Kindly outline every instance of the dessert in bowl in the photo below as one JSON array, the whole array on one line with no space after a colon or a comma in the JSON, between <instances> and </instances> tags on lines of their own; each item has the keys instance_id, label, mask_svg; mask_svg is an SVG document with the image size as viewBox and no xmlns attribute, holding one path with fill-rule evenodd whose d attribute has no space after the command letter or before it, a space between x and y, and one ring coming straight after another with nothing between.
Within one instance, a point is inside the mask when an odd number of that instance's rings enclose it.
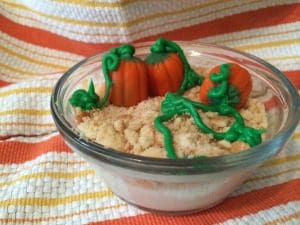
<instances>
[{"instance_id":1,"label":"dessert in bowl","mask_svg":"<svg viewBox=\"0 0 300 225\"><path fill-rule=\"evenodd\" d=\"M280 71L264 61L253 56L223 47L195 42L175 42L159 39L154 43L142 43L134 46L124 45L103 54L98 54L84 60L73 67L61 77L54 90L51 101L51 108L54 120L66 143L91 165L116 195L132 204L145 209L167 213L190 213L211 207L222 201L231 193L258 167L266 160L278 153L291 136L299 120L299 96L294 87ZM149 56L149 47L152 52Z\"/></svg>"}]
</instances>

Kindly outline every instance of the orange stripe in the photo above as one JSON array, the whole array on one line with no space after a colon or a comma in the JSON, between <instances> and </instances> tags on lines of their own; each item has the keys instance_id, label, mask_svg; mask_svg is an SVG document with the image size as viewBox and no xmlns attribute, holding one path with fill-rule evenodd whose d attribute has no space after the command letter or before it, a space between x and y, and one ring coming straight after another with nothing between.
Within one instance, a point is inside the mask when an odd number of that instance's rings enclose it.
<instances>
[{"instance_id":1,"label":"orange stripe","mask_svg":"<svg viewBox=\"0 0 300 225\"><path fill-rule=\"evenodd\" d=\"M150 41L155 39L161 36L171 39L176 40L190 40L207 37L220 34L224 34L239 31L250 29L259 28L269 26L294 22L298 22L300 19L300 4L291 4L287 5L284 5L265 8L242 13L237 14L214 20L189 27L162 33L160 34L141 39L138 41ZM278 15L278 11L281 11L280 15ZM164 24L165 27L169 24ZM251 20L251 23L247 22Z\"/></svg>"},{"instance_id":2,"label":"orange stripe","mask_svg":"<svg viewBox=\"0 0 300 225\"><path fill-rule=\"evenodd\" d=\"M295 22L300 20L300 4L288 4L290 5L275 6L229 16L193 26L159 34L151 37L141 39L137 41L147 41L152 40L160 36L176 40L192 40L198 38L244 30L246 29L255 28L280 24ZM69 39L49 32L47 31L18 24L8 19L1 15L0 18L0 24L6 24L0 27L0 31L7 33L7 34L23 41L42 46L86 56L102 51L117 45L118 44L102 44L86 43ZM252 23L248 23L249 19ZM279 10L281 13L277 14Z\"/></svg>"},{"instance_id":3,"label":"orange stripe","mask_svg":"<svg viewBox=\"0 0 300 225\"><path fill-rule=\"evenodd\" d=\"M280 105L278 98L274 96L273 95L270 99L265 102L264 101L264 105L267 111L270 109L271 109L279 105Z\"/></svg>"},{"instance_id":4,"label":"orange stripe","mask_svg":"<svg viewBox=\"0 0 300 225\"><path fill-rule=\"evenodd\" d=\"M208 12L202 13L188 17L184 19L173 20L169 22L160 24L155 24L155 26L145 28L129 33L133 36L140 33L147 31L154 28L162 27L163 30L167 23L167 25L172 24L172 25L190 21L192 19L203 17L208 15L214 13L216 14L225 10L231 10L246 4L245 3L241 3L230 6L222 8L212 12ZM195 11L201 8L212 6L221 2L217 1L215 2L211 2L204 4L196 5L193 7L188 8L179 10L180 11L169 12L167 15L166 13L155 15L151 15L138 19L133 20L128 23L129 25L135 23L142 21L150 20L152 18L156 18L157 20L157 16L175 15L176 14L181 13L185 13L189 11ZM109 37L120 37L125 35L114 34L110 34L97 32L98 33L79 32L67 29L68 28L62 27L60 29L69 33L73 33L75 34L92 36L97 37L95 36L102 37L106 36ZM22 18L40 23L42 25L46 25L49 27L55 28L53 25L47 24L42 21L38 20L34 18L24 16L16 14L6 9L2 9L4 10L9 14L15 16L19 18ZM247 4L248 5L252 4L256 2L259 2L261 0L256 0L252 1L248 1ZM17 6L22 8L24 8L20 5ZM221 0L222 3L225 0ZM180 18L180 15L179 17L176 18Z\"/></svg>"},{"instance_id":5,"label":"orange stripe","mask_svg":"<svg viewBox=\"0 0 300 225\"><path fill-rule=\"evenodd\" d=\"M66 146L61 137L62 136L55 136L48 140L39 142L37 143L25 143L21 142L11 141L0 142L0 163L4 164L9 163L23 163L26 161L32 160L39 156L48 152L71 152L71 150Z\"/></svg>"},{"instance_id":6,"label":"orange stripe","mask_svg":"<svg viewBox=\"0 0 300 225\"><path fill-rule=\"evenodd\" d=\"M296 87L299 89L300 89L300 70L296 70L298 71L288 71L284 72L285 74L289 79L295 86Z\"/></svg>"},{"instance_id":7,"label":"orange stripe","mask_svg":"<svg viewBox=\"0 0 300 225\"><path fill-rule=\"evenodd\" d=\"M7 86L11 83L1 80L0 80L0 88L3 87Z\"/></svg>"},{"instance_id":8,"label":"orange stripe","mask_svg":"<svg viewBox=\"0 0 300 225\"><path fill-rule=\"evenodd\" d=\"M98 225L121 225L126 224L137 225L141 224L146 225L158 225L162 224L177 225L185 225L187 224L192 225L205 224L207 225L220 223L230 219L256 213L262 210L268 209L277 205L300 199L300 188L294 188L300 186L300 179L297 179L284 183L249 192L238 196L232 197L226 200L221 204L213 208L203 211L199 213L187 216L180 216L172 217L153 214L145 214L132 217L119 218L107 221L91 223L89 224Z\"/></svg>"},{"instance_id":9,"label":"orange stripe","mask_svg":"<svg viewBox=\"0 0 300 225\"><path fill-rule=\"evenodd\" d=\"M10 8L23 10L45 18L50 19L57 22L64 23L67 25L79 25L93 27L101 27L114 28L112 27L119 28L128 29L134 26L142 23L146 21L150 21L153 19L158 19L163 17L172 16L176 16L179 18L181 14L188 13L207 7L212 7L217 4L227 2L231 0L219 0L215 1L211 1L203 2L199 4L187 7L188 8L181 8L177 10L174 10L170 12L166 11L162 12L157 12L146 15L145 14L127 21L119 22L111 22L93 21L80 19L76 19L52 15L30 8L24 4L20 4L9 2L2 2ZM234 5L229 7L223 9L223 10L228 9L234 8ZM252 0L252 2L257 2L261 0Z\"/></svg>"},{"instance_id":10,"label":"orange stripe","mask_svg":"<svg viewBox=\"0 0 300 225\"><path fill-rule=\"evenodd\" d=\"M0 24L4 24L0 28L1 31L13 37L23 41L28 42L32 44L41 46L73 53L80 55L87 56L100 51L106 50L112 47L117 46L112 44L98 44L86 43L69 39L49 32L41 29L21 25L10 20L2 15L0 15Z\"/></svg>"}]
</instances>

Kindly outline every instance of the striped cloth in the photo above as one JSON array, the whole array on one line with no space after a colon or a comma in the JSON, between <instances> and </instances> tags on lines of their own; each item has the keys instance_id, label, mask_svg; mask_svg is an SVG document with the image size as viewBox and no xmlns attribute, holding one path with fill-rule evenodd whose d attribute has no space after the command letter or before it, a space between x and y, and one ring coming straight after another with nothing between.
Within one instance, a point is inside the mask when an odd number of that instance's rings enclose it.
<instances>
[{"instance_id":1,"label":"striped cloth","mask_svg":"<svg viewBox=\"0 0 300 225\"><path fill-rule=\"evenodd\" d=\"M172 225L185 224L263 224L267 225L284 224L300 224L300 127L297 128L292 140L280 154L267 162L260 168L234 193L223 204L195 215L174 217L150 214L127 204L114 195L83 159L70 151L56 131L49 109L50 94L54 84L64 71L85 57L125 42L152 41L159 36L175 40L196 40L224 45L245 51L265 59L279 68L300 88L300 0L199 0L172 1L114 0L1 0L0 8L0 141L0 224L138 224L153 225L168 224Z\"/></svg>"}]
</instances>

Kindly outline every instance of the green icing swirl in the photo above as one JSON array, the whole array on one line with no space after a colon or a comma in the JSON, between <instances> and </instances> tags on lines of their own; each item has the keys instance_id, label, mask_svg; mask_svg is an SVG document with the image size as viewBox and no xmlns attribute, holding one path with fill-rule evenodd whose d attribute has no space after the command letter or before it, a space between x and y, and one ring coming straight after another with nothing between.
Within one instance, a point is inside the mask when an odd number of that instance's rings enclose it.
<instances>
[{"instance_id":1,"label":"green icing swirl","mask_svg":"<svg viewBox=\"0 0 300 225\"><path fill-rule=\"evenodd\" d=\"M69 101L72 106L81 108L84 111L89 111L95 108L101 109L105 105L107 104L109 98L110 90L112 85L112 81L109 75L110 72L118 69L122 59L129 60L138 60L134 57L135 49L132 45L126 44L119 47L111 49L110 51L103 56L102 63L102 70L104 75L105 83L105 92L103 97L101 100L95 92L93 81L91 79L89 86L88 91L81 89L75 91L72 95Z\"/></svg>"},{"instance_id":2,"label":"green icing swirl","mask_svg":"<svg viewBox=\"0 0 300 225\"><path fill-rule=\"evenodd\" d=\"M164 123L175 117L173 116L187 114L192 117L198 129L207 134L211 134L215 139L219 140L223 139L232 142L239 140L249 144L250 146L254 146L262 142L261 135L265 130L256 129L246 126L240 113L233 107L240 102L240 94L237 88L229 84L228 79L230 75L230 64L224 64L220 66L220 72L211 75L210 80L218 84L208 91L209 105L193 101L181 96L187 90L201 84L204 78L196 73L189 64L181 48L174 42L159 38L151 48L152 54L146 60L149 64L159 62L168 56L168 53L176 52L182 61L184 68L184 77L180 87L176 93L167 93L161 105L162 114L156 117L154 121L154 125L157 130L163 134L165 148L167 152L167 157L171 159L176 159L177 157L173 144L173 137L170 130ZM103 56L102 65L106 88L104 96L101 100L95 92L93 81L91 80L87 91L82 89L76 90L69 100L70 104L76 107L80 107L84 112L96 108L100 109L107 104L112 83L109 73L118 69L122 59L129 60L140 60L134 56L135 50L133 46L127 44L112 49ZM233 117L235 121L226 132L216 132L205 124L197 110L216 112L220 115ZM196 156L195 158L204 157L202 156Z\"/></svg>"},{"instance_id":3,"label":"green icing swirl","mask_svg":"<svg viewBox=\"0 0 300 225\"><path fill-rule=\"evenodd\" d=\"M147 56L146 62L151 64L159 62L163 59L167 57L168 53L177 53L183 64L184 70L184 77L180 87L177 93L182 94L186 91L196 86L201 84L203 82L204 78L198 74L192 69L187 60L183 51L179 45L174 42L167 40L163 38L158 38L154 44L150 47L151 53L148 58Z\"/></svg>"},{"instance_id":4,"label":"green icing swirl","mask_svg":"<svg viewBox=\"0 0 300 225\"><path fill-rule=\"evenodd\" d=\"M155 118L154 125L157 130L163 134L164 138L164 143L168 158L175 159L177 158L173 144L173 139L170 131L163 123L171 119L176 115L189 114L193 119L198 129L207 134L211 134L216 140L225 140L232 142L239 140L248 144L252 147L262 142L261 134L265 131L252 128L245 125L244 120L239 112L234 108L232 103L239 104L239 98L237 99L240 93L231 86L228 81L230 74L230 64L224 64L220 66L220 72L210 75L210 80L218 84L208 91L208 96L212 103L208 105L193 101L183 97L178 93L167 93L165 98L161 105L161 110L163 114ZM225 116L232 116L235 120L235 121L226 132L217 132L208 127L201 118L197 110L201 110L205 112L216 112L220 115Z\"/></svg>"},{"instance_id":5,"label":"green icing swirl","mask_svg":"<svg viewBox=\"0 0 300 225\"><path fill-rule=\"evenodd\" d=\"M154 125L157 130L163 134L164 138L164 143L168 158L175 159L177 158L173 144L173 140L172 135L170 131L163 123L171 119L177 115L189 114L193 119L198 129L207 134L211 134L215 139L219 140L223 139L232 142L239 140L247 143L251 146L254 146L262 142L261 135L264 131L262 130L252 128L245 125L244 120L240 114L236 109L225 103L220 105L207 105L197 102L190 100L175 93L167 93L165 98L161 105L161 110L163 114L156 117L154 121ZM226 132L217 132L208 127L203 121L200 116L197 110L201 110L205 112L216 112L220 115L225 116L232 116L235 120L235 121Z\"/></svg>"}]
</instances>

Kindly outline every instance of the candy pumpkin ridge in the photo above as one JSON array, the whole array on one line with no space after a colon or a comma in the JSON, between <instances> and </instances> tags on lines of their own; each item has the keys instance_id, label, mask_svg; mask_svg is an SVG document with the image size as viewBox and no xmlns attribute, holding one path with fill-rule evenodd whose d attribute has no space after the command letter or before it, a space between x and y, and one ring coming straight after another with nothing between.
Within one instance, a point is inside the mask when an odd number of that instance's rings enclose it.
<instances>
[{"instance_id":1,"label":"candy pumpkin ridge","mask_svg":"<svg viewBox=\"0 0 300 225\"><path fill-rule=\"evenodd\" d=\"M251 79L249 73L245 70L240 69L240 65L230 63L228 64L223 64L212 69L209 76L204 81L200 89L200 93L199 97L202 102L207 103L215 104L219 104L225 101L229 104L235 107L240 108L245 105L249 96L251 89Z\"/></svg>"},{"instance_id":2,"label":"candy pumpkin ridge","mask_svg":"<svg viewBox=\"0 0 300 225\"><path fill-rule=\"evenodd\" d=\"M180 86L177 92L181 95L187 90L192 88L197 85L200 85L204 79L201 75L197 74L191 67L188 62L183 51L179 45L172 41L164 39L165 38L158 38L156 41L150 48L152 55L152 56L147 57L146 62L150 64L154 63L159 60L163 59L169 55L169 53L174 53L178 55L180 59L183 64L184 72L184 76ZM161 58L156 58L159 56Z\"/></svg>"},{"instance_id":3,"label":"candy pumpkin ridge","mask_svg":"<svg viewBox=\"0 0 300 225\"><path fill-rule=\"evenodd\" d=\"M131 45L127 44L125 44L121 46L116 48L111 49L110 51L103 56L102 65L102 70L104 75L105 81L105 92L104 96L101 101L97 104L97 108L101 109L108 101L112 84L112 81L109 75L110 72L118 69L120 64L121 59L134 59L135 48Z\"/></svg>"},{"instance_id":4,"label":"candy pumpkin ridge","mask_svg":"<svg viewBox=\"0 0 300 225\"><path fill-rule=\"evenodd\" d=\"M125 44L121 46L116 48L112 48L108 53L104 54L102 61L102 70L104 75L105 83L105 92L103 97L101 100L95 92L94 88L94 84L91 79L89 86L88 91L81 89L75 91L69 100L70 104L76 107L80 107L83 111L87 111L91 110L95 108L101 109L108 101L112 84L112 81L109 75L109 73L118 69L122 59L129 60L139 60L138 58L134 57L135 49L131 44Z\"/></svg>"}]
</instances>

